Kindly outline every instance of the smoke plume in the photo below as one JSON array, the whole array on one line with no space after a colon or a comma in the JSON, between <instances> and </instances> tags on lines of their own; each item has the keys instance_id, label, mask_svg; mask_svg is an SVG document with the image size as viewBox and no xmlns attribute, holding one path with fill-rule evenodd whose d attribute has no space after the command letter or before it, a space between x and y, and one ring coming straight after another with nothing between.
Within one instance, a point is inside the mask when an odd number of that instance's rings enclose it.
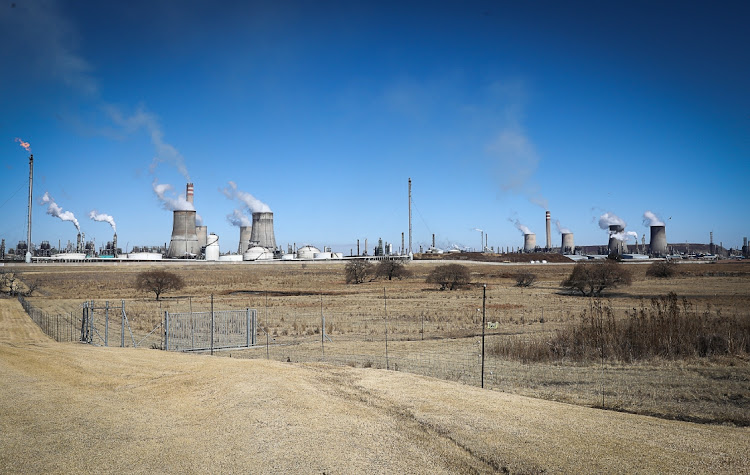
<instances>
[{"instance_id":1,"label":"smoke plume","mask_svg":"<svg viewBox=\"0 0 750 475\"><path fill-rule=\"evenodd\" d=\"M243 211L239 209L235 209L232 214L226 216L227 221L232 225L238 227L247 226L251 226L252 222L248 217Z\"/></svg>"},{"instance_id":2,"label":"smoke plume","mask_svg":"<svg viewBox=\"0 0 750 475\"><path fill-rule=\"evenodd\" d=\"M228 181L229 186L224 188L220 188L220 192L225 195L229 199L238 201L243 205L244 209L253 212L271 212L270 207L256 198L251 194L238 189L236 183L232 181Z\"/></svg>"},{"instance_id":3,"label":"smoke plume","mask_svg":"<svg viewBox=\"0 0 750 475\"><path fill-rule=\"evenodd\" d=\"M48 205L46 213L63 221L71 221L80 233L80 228L79 223L72 212L68 211L64 211L54 200L49 194L48 192L45 192L41 199L41 205Z\"/></svg>"},{"instance_id":4,"label":"smoke plume","mask_svg":"<svg viewBox=\"0 0 750 475\"><path fill-rule=\"evenodd\" d=\"M31 152L30 142L26 142L19 138L15 138L15 141L20 143L20 146L24 148L27 152Z\"/></svg>"},{"instance_id":5,"label":"smoke plume","mask_svg":"<svg viewBox=\"0 0 750 475\"><path fill-rule=\"evenodd\" d=\"M116 233L116 224L113 217L109 215L103 213L99 213L95 210L91 210L89 214L89 218L95 221L102 222L106 222L110 224L114 232Z\"/></svg>"},{"instance_id":6,"label":"smoke plume","mask_svg":"<svg viewBox=\"0 0 750 475\"><path fill-rule=\"evenodd\" d=\"M530 234L534 234L528 227L524 225L517 219L514 220L510 218L507 219L511 222L514 223L515 227L524 235Z\"/></svg>"},{"instance_id":7,"label":"smoke plume","mask_svg":"<svg viewBox=\"0 0 750 475\"><path fill-rule=\"evenodd\" d=\"M606 212L600 216L599 221L599 227L604 230L609 230L609 226L614 225L618 225L624 229L626 226L626 222L613 213Z\"/></svg>"},{"instance_id":8,"label":"smoke plume","mask_svg":"<svg viewBox=\"0 0 750 475\"><path fill-rule=\"evenodd\" d=\"M665 226L664 222L659 219L654 213L647 209L643 216L643 225L647 227L654 226Z\"/></svg>"},{"instance_id":9,"label":"smoke plume","mask_svg":"<svg viewBox=\"0 0 750 475\"><path fill-rule=\"evenodd\" d=\"M558 233L563 234L570 234L571 232L571 230L562 226L561 225L559 220L555 220L555 222Z\"/></svg>"},{"instance_id":10,"label":"smoke plume","mask_svg":"<svg viewBox=\"0 0 750 475\"><path fill-rule=\"evenodd\" d=\"M171 184L159 184L156 179L152 183L152 188L163 208L170 211L181 210L196 210L193 204L187 201L185 195L175 196L174 189Z\"/></svg>"},{"instance_id":11,"label":"smoke plume","mask_svg":"<svg viewBox=\"0 0 750 475\"><path fill-rule=\"evenodd\" d=\"M638 234L632 231L619 231L621 232L612 233L611 232L610 237L616 239L620 241L626 242L627 241L629 237L633 237L636 242L637 242Z\"/></svg>"}]
</instances>

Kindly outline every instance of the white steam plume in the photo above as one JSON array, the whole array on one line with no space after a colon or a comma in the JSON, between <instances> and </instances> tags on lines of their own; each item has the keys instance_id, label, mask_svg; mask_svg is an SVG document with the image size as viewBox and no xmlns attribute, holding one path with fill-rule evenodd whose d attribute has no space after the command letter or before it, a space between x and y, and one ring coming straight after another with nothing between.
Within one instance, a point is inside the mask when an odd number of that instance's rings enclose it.
<instances>
[{"instance_id":1,"label":"white steam plume","mask_svg":"<svg viewBox=\"0 0 750 475\"><path fill-rule=\"evenodd\" d=\"M91 210L89 214L89 218L95 221L102 222L106 222L110 224L114 232L116 233L116 224L113 217L109 215L103 213L99 213L95 210Z\"/></svg>"},{"instance_id":2,"label":"white steam plume","mask_svg":"<svg viewBox=\"0 0 750 475\"><path fill-rule=\"evenodd\" d=\"M53 198L49 194L48 192L45 192L41 199L41 204L48 205L46 213L63 221L71 221L80 233L80 228L79 223L72 212L68 211L63 211L61 207L57 205Z\"/></svg>"},{"instance_id":3,"label":"white steam plume","mask_svg":"<svg viewBox=\"0 0 750 475\"><path fill-rule=\"evenodd\" d=\"M507 219L511 222L514 223L515 227L523 234L525 235L530 234L534 234L528 227L524 225L517 219L514 220L510 218Z\"/></svg>"},{"instance_id":4,"label":"white steam plume","mask_svg":"<svg viewBox=\"0 0 750 475\"><path fill-rule=\"evenodd\" d=\"M627 241L629 237L633 237L636 242L638 238L638 234L632 231L620 231L622 232L612 233L611 232L610 237L618 240L626 242Z\"/></svg>"},{"instance_id":5,"label":"white steam plume","mask_svg":"<svg viewBox=\"0 0 750 475\"><path fill-rule=\"evenodd\" d=\"M618 225L624 229L626 226L626 222L613 213L606 212L600 216L599 221L599 227L604 230L609 230L609 225Z\"/></svg>"},{"instance_id":6,"label":"white steam plume","mask_svg":"<svg viewBox=\"0 0 750 475\"><path fill-rule=\"evenodd\" d=\"M186 200L185 195L174 196L173 187L171 184L159 184L155 178L152 184L153 191L164 208L171 211L180 210L195 210L194 205ZM196 216L196 222L199 220ZM169 192L172 196L168 196Z\"/></svg>"},{"instance_id":7,"label":"white steam plume","mask_svg":"<svg viewBox=\"0 0 750 475\"><path fill-rule=\"evenodd\" d=\"M665 223L658 218L654 213L647 209L643 216L643 225L647 227L654 226L665 226Z\"/></svg>"},{"instance_id":8,"label":"white steam plume","mask_svg":"<svg viewBox=\"0 0 750 475\"><path fill-rule=\"evenodd\" d=\"M559 220L555 220L555 222L558 233L563 234L570 234L571 232L571 230L567 228L561 226L560 222Z\"/></svg>"},{"instance_id":9,"label":"white steam plume","mask_svg":"<svg viewBox=\"0 0 750 475\"><path fill-rule=\"evenodd\" d=\"M243 204L245 209L254 212L271 212L270 207L255 197L251 194L238 189L236 183L232 181L228 181L229 186L224 188L220 188L220 192L226 196L229 200L236 200Z\"/></svg>"},{"instance_id":10,"label":"white steam plume","mask_svg":"<svg viewBox=\"0 0 750 475\"><path fill-rule=\"evenodd\" d=\"M232 225L238 227L247 226L251 226L251 221L248 217L243 211L239 209L235 209L232 214L226 216L227 221Z\"/></svg>"}]
</instances>

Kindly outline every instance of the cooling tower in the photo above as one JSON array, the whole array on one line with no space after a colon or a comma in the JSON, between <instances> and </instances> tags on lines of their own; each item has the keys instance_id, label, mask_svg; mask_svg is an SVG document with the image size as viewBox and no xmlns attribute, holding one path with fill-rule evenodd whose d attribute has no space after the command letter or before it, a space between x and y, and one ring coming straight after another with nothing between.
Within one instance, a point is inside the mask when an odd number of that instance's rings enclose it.
<instances>
[{"instance_id":1,"label":"cooling tower","mask_svg":"<svg viewBox=\"0 0 750 475\"><path fill-rule=\"evenodd\" d=\"M561 250L562 254L574 254L575 250L574 241L574 237L573 233L562 233L562 239Z\"/></svg>"},{"instance_id":2,"label":"cooling tower","mask_svg":"<svg viewBox=\"0 0 750 475\"><path fill-rule=\"evenodd\" d=\"M254 212L252 215L252 229L250 242L256 245L268 249L274 250L276 247L273 225L273 212Z\"/></svg>"},{"instance_id":3,"label":"cooling tower","mask_svg":"<svg viewBox=\"0 0 750 475\"><path fill-rule=\"evenodd\" d=\"M531 233L527 234L524 234L524 252L534 252L534 251L536 247L536 238L535 234Z\"/></svg>"},{"instance_id":4,"label":"cooling tower","mask_svg":"<svg viewBox=\"0 0 750 475\"><path fill-rule=\"evenodd\" d=\"M200 248L197 234L196 233L196 210L174 210L173 229L167 257L173 258L190 257L194 257L200 253Z\"/></svg>"},{"instance_id":5,"label":"cooling tower","mask_svg":"<svg viewBox=\"0 0 750 475\"><path fill-rule=\"evenodd\" d=\"M651 255L658 256L667 256L667 241L666 237L665 226L650 226L651 233L650 238L650 251Z\"/></svg>"},{"instance_id":6,"label":"cooling tower","mask_svg":"<svg viewBox=\"0 0 750 475\"><path fill-rule=\"evenodd\" d=\"M252 226L240 226L240 233L238 251L239 254L244 254L248 250L250 246L250 242L252 238Z\"/></svg>"},{"instance_id":7,"label":"cooling tower","mask_svg":"<svg viewBox=\"0 0 750 475\"><path fill-rule=\"evenodd\" d=\"M208 235L207 230L207 226L196 226L196 232L198 239L198 248L199 250L207 246L207 237Z\"/></svg>"},{"instance_id":8,"label":"cooling tower","mask_svg":"<svg viewBox=\"0 0 750 475\"><path fill-rule=\"evenodd\" d=\"M624 233L624 227L620 225L609 225L609 232L610 236L609 240L608 247L609 254L621 255L627 253L628 251L627 245L625 240L621 240L614 237L615 234Z\"/></svg>"},{"instance_id":9,"label":"cooling tower","mask_svg":"<svg viewBox=\"0 0 750 475\"><path fill-rule=\"evenodd\" d=\"M552 248L551 237L551 216L549 211L546 211L546 249L549 250Z\"/></svg>"}]
</instances>

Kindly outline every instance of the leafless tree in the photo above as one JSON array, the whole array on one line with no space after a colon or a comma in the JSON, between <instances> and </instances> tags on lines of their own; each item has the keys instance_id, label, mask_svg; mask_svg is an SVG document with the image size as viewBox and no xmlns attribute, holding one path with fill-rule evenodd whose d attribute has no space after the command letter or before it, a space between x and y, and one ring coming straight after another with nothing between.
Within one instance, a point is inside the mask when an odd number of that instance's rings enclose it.
<instances>
[{"instance_id":1,"label":"leafless tree","mask_svg":"<svg viewBox=\"0 0 750 475\"><path fill-rule=\"evenodd\" d=\"M470 272L466 266L459 264L447 264L445 265L441 265L432 270L427 277L426 282L439 285L441 290L452 290L467 286L471 280Z\"/></svg>"},{"instance_id":2,"label":"leafless tree","mask_svg":"<svg viewBox=\"0 0 750 475\"><path fill-rule=\"evenodd\" d=\"M346 283L355 284L359 284L369 280L373 273L373 267L372 263L366 260L356 259L348 262L345 267Z\"/></svg>"},{"instance_id":3,"label":"leafless tree","mask_svg":"<svg viewBox=\"0 0 750 475\"><path fill-rule=\"evenodd\" d=\"M570 275L561 283L562 287L572 290L578 291L585 296L599 296L604 290L632 284L632 277L630 271L625 268L624 265L612 260L605 260L607 261L594 263L579 263L575 265Z\"/></svg>"},{"instance_id":4,"label":"leafless tree","mask_svg":"<svg viewBox=\"0 0 750 475\"><path fill-rule=\"evenodd\" d=\"M536 281L537 277L536 275L530 272L521 272L515 275L516 283L516 287L529 287L533 285Z\"/></svg>"},{"instance_id":5,"label":"leafless tree","mask_svg":"<svg viewBox=\"0 0 750 475\"><path fill-rule=\"evenodd\" d=\"M179 276L171 272L163 270L152 270L139 273L136 277L136 289L140 291L149 292L155 292L156 300L160 300L160 295L165 292L182 289L184 286L184 280Z\"/></svg>"},{"instance_id":6,"label":"leafless tree","mask_svg":"<svg viewBox=\"0 0 750 475\"><path fill-rule=\"evenodd\" d=\"M394 278L401 279L410 276L411 272L407 269L403 262L396 260L384 260L378 264L375 270L375 276L379 278L386 278L391 281Z\"/></svg>"}]
</instances>

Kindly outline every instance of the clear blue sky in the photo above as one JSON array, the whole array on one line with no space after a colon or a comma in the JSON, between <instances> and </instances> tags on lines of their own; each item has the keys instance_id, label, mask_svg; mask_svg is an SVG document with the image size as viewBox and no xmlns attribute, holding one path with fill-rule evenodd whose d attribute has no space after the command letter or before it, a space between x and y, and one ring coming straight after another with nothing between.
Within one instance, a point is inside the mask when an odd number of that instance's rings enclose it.
<instances>
[{"instance_id":1,"label":"clear blue sky","mask_svg":"<svg viewBox=\"0 0 750 475\"><path fill-rule=\"evenodd\" d=\"M515 220L536 232L538 244L544 244L544 208L575 234L576 244L605 244L608 236L596 224L601 213L614 213L628 223L627 230L648 235L642 214L649 209L666 222L668 242L707 242L712 230L715 242L737 247L750 232L747 183L750 167L750 2L371 2L369 7L352 2L64 1L14 1L0 4L0 235L11 247L26 237L28 154L14 139L28 140L35 158L33 242L75 241L75 226L47 214L41 198L47 191L63 211L73 212L88 240L111 241L111 225L89 219L92 209L115 218L120 246L168 243L173 219L154 193L153 184L169 184L183 194L187 175L195 184L195 207L210 231L219 235L222 251L236 250L239 232L226 218L244 205L220 192L231 182L273 210L277 243L328 245L345 254L367 237L371 248L380 236L399 248L402 232L408 232L407 179L412 177L414 247L428 244L434 232L439 245L480 246L480 228L488 234L490 246L522 246ZM553 244L561 239L553 224Z\"/></svg>"}]
</instances>

